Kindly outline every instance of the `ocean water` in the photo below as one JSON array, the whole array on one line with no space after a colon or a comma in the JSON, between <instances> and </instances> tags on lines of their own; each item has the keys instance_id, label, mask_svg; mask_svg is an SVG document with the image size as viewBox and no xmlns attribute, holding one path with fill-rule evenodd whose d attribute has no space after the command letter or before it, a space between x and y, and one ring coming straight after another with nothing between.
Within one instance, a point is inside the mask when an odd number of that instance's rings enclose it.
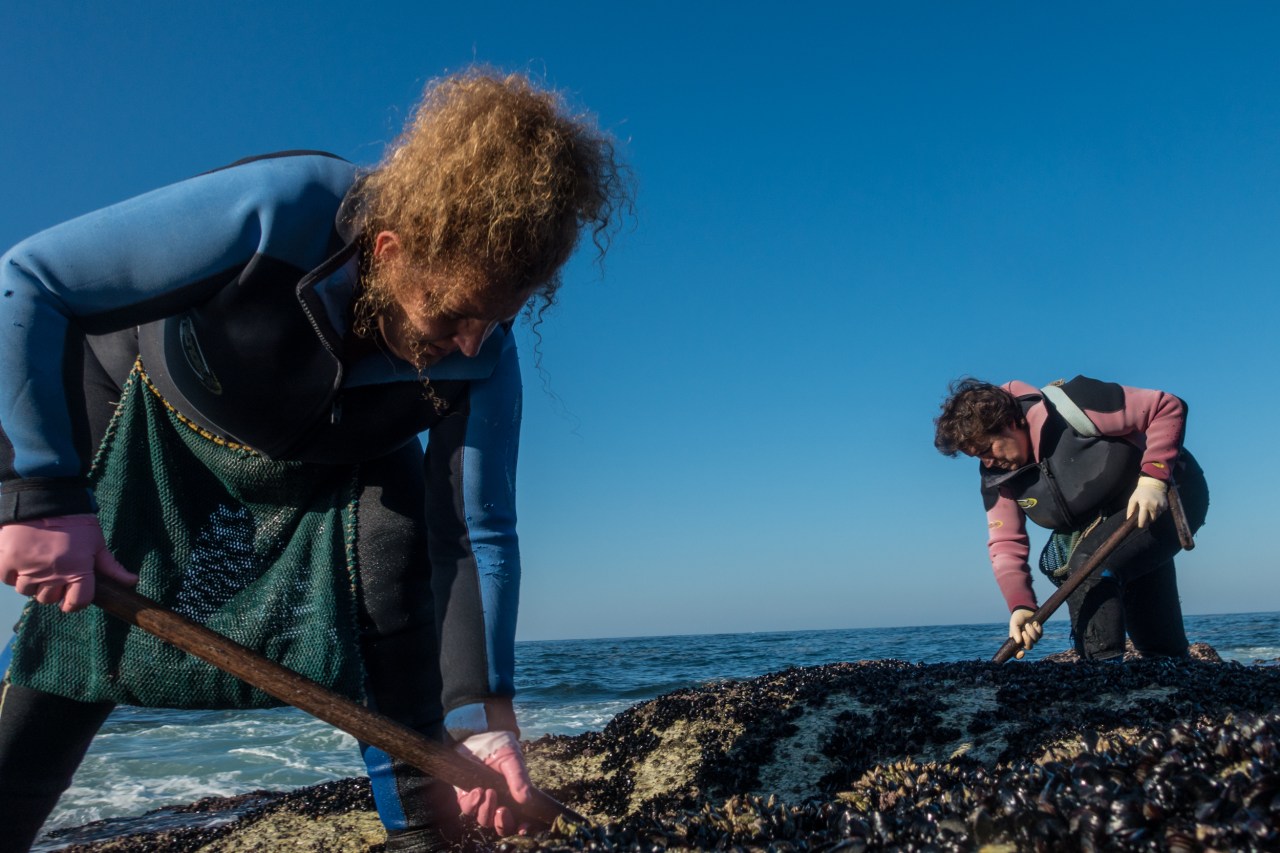
<instances>
[{"instance_id":1,"label":"ocean water","mask_svg":"<svg viewBox=\"0 0 1280 853\"><path fill-rule=\"evenodd\" d=\"M517 644L517 712L526 738L600 730L616 714L635 704L681 688L752 677L792 667L884 658L929 663L991 658L1005 638L1005 624L990 624L524 642ZM192 712L120 708L109 718L46 827L46 832L109 818L139 815L162 806L182 804L207 796L289 789L364 773L355 742L350 736L291 708L246 712ZM1280 659L1280 612L1186 616L1189 639L1212 645L1224 659L1248 665ZM1033 660L1069 647L1067 619L1048 621L1045 638L1026 659ZM56 835L37 844L36 851L52 851L69 841Z\"/></svg>"}]
</instances>

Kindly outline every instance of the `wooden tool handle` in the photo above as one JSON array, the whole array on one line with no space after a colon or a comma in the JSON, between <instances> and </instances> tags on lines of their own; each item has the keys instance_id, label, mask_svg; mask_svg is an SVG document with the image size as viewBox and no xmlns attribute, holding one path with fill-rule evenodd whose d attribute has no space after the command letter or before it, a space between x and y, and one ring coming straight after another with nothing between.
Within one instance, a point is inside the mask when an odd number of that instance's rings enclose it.
<instances>
[{"instance_id":1,"label":"wooden tool handle","mask_svg":"<svg viewBox=\"0 0 1280 853\"><path fill-rule=\"evenodd\" d=\"M98 575L94 603L107 612L240 679L283 702L293 706L462 790L483 787L498 790L519 813L549 826L560 816L582 823L588 823L585 818L536 788L532 803L515 805L511 800L504 778L491 768L463 756L408 727L356 703L227 638L164 607L121 584Z\"/></svg>"},{"instance_id":2,"label":"wooden tool handle","mask_svg":"<svg viewBox=\"0 0 1280 853\"><path fill-rule=\"evenodd\" d=\"M1035 621L1042 625L1076 589L1082 582L1094 572L1127 535L1137 527L1138 515L1136 512L1127 519L1102 544L1087 561L1068 578L1033 615L1031 621ZM1011 637L1004 643L993 657L991 662L1002 663L1013 657L1023 644Z\"/></svg>"},{"instance_id":3,"label":"wooden tool handle","mask_svg":"<svg viewBox=\"0 0 1280 853\"><path fill-rule=\"evenodd\" d=\"M1168 483L1167 497L1171 516L1175 525L1181 548L1188 551L1194 549L1195 545L1193 535L1188 522L1176 483L1171 479Z\"/></svg>"}]
</instances>

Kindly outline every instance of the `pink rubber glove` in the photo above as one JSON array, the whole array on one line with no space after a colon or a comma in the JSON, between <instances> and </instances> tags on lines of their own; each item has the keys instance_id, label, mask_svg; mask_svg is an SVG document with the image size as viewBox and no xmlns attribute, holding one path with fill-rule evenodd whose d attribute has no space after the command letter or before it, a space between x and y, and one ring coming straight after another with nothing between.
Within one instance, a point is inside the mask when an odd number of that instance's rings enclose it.
<instances>
[{"instance_id":1,"label":"pink rubber glove","mask_svg":"<svg viewBox=\"0 0 1280 853\"><path fill-rule=\"evenodd\" d=\"M527 803L532 799L532 786L517 737L510 731L496 731L472 735L457 746L455 750L466 756L472 756L502 774L516 804ZM480 825L491 828L501 836L528 832L528 824L519 822L510 808L500 805L496 790L479 788L467 791L455 788L461 814L472 816Z\"/></svg>"},{"instance_id":2,"label":"pink rubber glove","mask_svg":"<svg viewBox=\"0 0 1280 853\"><path fill-rule=\"evenodd\" d=\"M77 514L10 523L0 526L0 581L15 588L18 593L33 596L42 604L60 603L64 613L84 609L92 602L95 589L95 570L112 579L131 586L137 584L137 577L123 568L107 548L97 516L93 514Z\"/></svg>"}]
</instances>

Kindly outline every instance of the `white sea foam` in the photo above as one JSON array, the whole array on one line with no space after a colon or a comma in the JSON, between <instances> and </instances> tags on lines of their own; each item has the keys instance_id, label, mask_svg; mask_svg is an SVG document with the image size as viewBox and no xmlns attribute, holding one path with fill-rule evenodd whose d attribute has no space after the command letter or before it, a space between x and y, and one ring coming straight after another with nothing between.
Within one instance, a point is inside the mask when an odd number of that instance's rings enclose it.
<instances>
[{"instance_id":1,"label":"white sea foam","mask_svg":"<svg viewBox=\"0 0 1280 853\"><path fill-rule=\"evenodd\" d=\"M45 827L46 831L67 826L75 826L110 817L138 814L168 805L181 805L206 797L248 792L260 787L237 773L222 773L209 776L174 775L127 778L126 773L110 774L113 778L94 778L99 775L90 773L85 785L81 780L85 774L77 774L77 779L64 795Z\"/></svg>"},{"instance_id":2,"label":"white sea foam","mask_svg":"<svg viewBox=\"0 0 1280 853\"><path fill-rule=\"evenodd\" d=\"M230 796L258 790L287 790L364 772L355 739L297 711L193 713L119 710L107 722L45 828L52 829L113 817L134 815L165 806L184 804L208 796ZM154 718L167 713L170 722L154 724Z\"/></svg>"},{"instance_id":3,"label":"white sea foam","mask_svg":"<svg viewBox=\"0 0 1280 853\"><path fill-rule=\"evenodd\" d=\"M517 714L520 721L522 737L530 739L547 734L571 735L600 730L615 716L633 705L632 701L614 701L609 702L585 703L543 708L535 707L522 707L517 702Z\"/></svg>"},{"instance_id":4,"label":"white sea foam","mask_svg":"<svg viewBox=\"0 0 1280 853\"><path fill-rule=\"evenodd\" d=\"M1256 646L1244 646L1222 652L1221 657L1225 660L1234 661L1245 664L1251 664L1257 661L1271 662L1280 659L1280 646L1272 645L1258 645Z\"/></svg>"}]
</instances>

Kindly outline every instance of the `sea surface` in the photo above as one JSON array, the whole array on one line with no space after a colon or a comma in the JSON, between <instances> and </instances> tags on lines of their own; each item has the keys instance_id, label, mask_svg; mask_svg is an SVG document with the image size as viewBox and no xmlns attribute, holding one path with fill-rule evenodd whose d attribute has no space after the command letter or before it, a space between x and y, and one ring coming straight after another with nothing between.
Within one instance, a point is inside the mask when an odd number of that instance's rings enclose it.
<instances>
[{"instance_id":1,"label":"sea surface","mask_svg":"<svg viewBox=\"0 0 1280 853\"><path fill-rule=\"evenodd\" d=\"M752 677L793 667L876 659L931 663L991 658L1006 636L1005 624L989 624L523 642L517 644L517 713L526 739L550 733L572 735L603 728L614 715L635 704L681 688ZM364 773L353 738L292 708L257 711L198 712L120 708L109 718L46 827L46 832L105 819L139 815L162 806L188 803L206 796L226 796L260 790L282 791ZM1280 656L1280 612L1187 616L1185 620L1190 641L1210 643L1225 660L1248 664L1274 664ZM1029 661L1069 647L1067 619L1049 621L1045 638L1027 658ZM36 845L35 851L53 851L70 840L56 832Z\"/></svg>"}]
</instances>

